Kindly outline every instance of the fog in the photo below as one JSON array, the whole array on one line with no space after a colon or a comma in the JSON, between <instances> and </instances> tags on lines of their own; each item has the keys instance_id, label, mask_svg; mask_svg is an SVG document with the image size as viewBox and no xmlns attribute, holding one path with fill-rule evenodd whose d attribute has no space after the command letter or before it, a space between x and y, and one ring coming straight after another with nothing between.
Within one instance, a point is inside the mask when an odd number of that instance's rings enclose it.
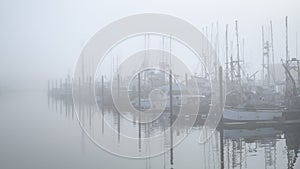
<instances>
[{"instance_id":1,"label":"fog","mask_svg":"<svg viewBox=\"0 0 300 169\"><path fill-rule=\"evenodd\" d=\"M148 12L170 14L183 19L191 23L201 30L207 26L209 31L213 22L215 28L217 21L219 26L220 60L224 63L224 51L225 25L229 23L229 35L230 41L235 40L234 29L234 21L238 19L239 25L240 41L245 40L245 59L246 65L252 65L248 69L250 73L260 69L261 67L261 27L263 24L267 28L271 19L273 21L274 39L275 61L279 62L281 58L285 58L285 24L284 22L285 16L289 16L289 32L290 56L295 58L296 44L296 32L300 33L300 19L299 10L300 2L296 0L266 0L262 1L256 0L247 1L233 0L187 0L183 1L177 0L167 0L163 1L157 0L134 0L118 1L114 0L106 1L91 1L75 0L61 1L57 0L49 1L30 0L26 1L6 0L1 0L0 6L0 89L5 90L42 90L46 88L48 79L53 79L62 78L72 71L77 58L79 57L81 50L89 39L100 29L111 22L128 15Z\"/></svg>"}]
</instances>

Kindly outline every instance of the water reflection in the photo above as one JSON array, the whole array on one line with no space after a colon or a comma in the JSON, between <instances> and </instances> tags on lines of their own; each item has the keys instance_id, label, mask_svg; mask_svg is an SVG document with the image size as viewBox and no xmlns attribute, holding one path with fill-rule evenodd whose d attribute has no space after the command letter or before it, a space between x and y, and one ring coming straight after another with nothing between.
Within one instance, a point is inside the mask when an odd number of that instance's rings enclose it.
<instances>
[{"instance_id":1,"label":"water reflection","mask_svg":"<svg viewBox=\"0 0 300 169\"><path fill-rule=\"evenodd\" d=\"M199 168L224 168L228 169L239 168L270 168L274 169L279 168L295 169L300 166L297 162L300 148L300 125L281 125L252 127L252 128L240 126L225 126L222 129L221 126L205 144L198 145L197 140L191 140L195 143L190 143L182 142L186 146L201 146L200 156L204 166ZM131 123L125 119L112 107L100 107L103 119L101 126L93 123L95 109L88 101L80 105L79 119L81 119L85 125L88 125L90 130L94 133L98 132L99 136L109 136L105 135L104 119L110 123L112 127L118 131L118 135L110 136L116 147L123 143L119 133L125 133L134 136L138 136L139 140L134 151L139 151L150 146L141 144L139 139L152 136L160 132L164 132L166 128L170 125L172 120L168 119L168 114L163 115L154 122L146 124L141 124L138 117L134 117L135 121ZM164 135L162 147L171 149L162 155L163 159L163 168L169 167L174 168L183 164L176 164L176 160L181 160L175 157L183 154L176 154L176 147L173 151L172 141L176 136L188 134L192 137L198 134L202 127L205 120L199 115L194 117L180 117L183 118L197 118L196 122L191 133L189 133L185 123L181 124L180 128L173 128L169 135ZM70 120L77 120L73 104L71 98L53 97L48 96L48 107ZM146 168L151 168L151 158L146 159ZM189 157L189 151L182 150Z\"/></svg>"}]
</instances>

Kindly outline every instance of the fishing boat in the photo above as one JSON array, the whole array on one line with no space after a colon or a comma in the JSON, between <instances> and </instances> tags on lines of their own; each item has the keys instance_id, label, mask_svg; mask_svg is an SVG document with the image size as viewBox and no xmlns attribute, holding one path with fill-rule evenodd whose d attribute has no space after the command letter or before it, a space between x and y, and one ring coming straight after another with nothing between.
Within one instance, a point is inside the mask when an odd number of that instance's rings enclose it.
<instances>
[{"instance_id":1,"label":"fishing boat","mask_svg":"<svg viewBox=\"0 0 300 169\"><path fill-rule=\"evenodd\" d=\"M241 121L245 122L254 121L264 121L277 120L281 118L282 116L282 107L279 105L266 100L263 95L261 95L254 91L246 91L240 90L238 91L232 91L227 94L226 106L223 113L224 120L229 121Z\"/></svg>"},{"instance_id":2,"label":"fishing boat","mask_svg":"<svg viewBox=\"0 0 300 169\"><path fill-rule=\"evenodd\" d=\"M282 113L280 110L274 109L263 109L255 110L257 109L238 108L225 108L223 114L224 121L241 121L245 122L254 121L267 121L279 119L282 117Z\"/></svg>"}]
</instances>

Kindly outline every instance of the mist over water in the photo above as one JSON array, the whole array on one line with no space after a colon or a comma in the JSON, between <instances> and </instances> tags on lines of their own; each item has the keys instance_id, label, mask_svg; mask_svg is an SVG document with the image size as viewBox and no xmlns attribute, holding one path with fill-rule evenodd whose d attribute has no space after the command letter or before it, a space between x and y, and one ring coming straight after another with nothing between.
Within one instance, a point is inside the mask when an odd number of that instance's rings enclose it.
<instances>
[{"instance_id":1,"label":"mist over water","mask_svg":"<svg viewBox=\"0 0 300 169\"><path fill-rule=\"evenodd\" d=\"M0 160L2 168L100 168L104 167L109 168L150 168L171 168L170 163L170 152L150 159L142 159L136 160L125 158L117 157L96 147L82 131L79 125L71 106L69 102L48 98L44 93L36 93L26 94L12 94L1 98L1 121L0 125L1 139L1 149ZM288 162L288 150L299 149L299 126L291 126L290 128L272 127L266 127L254 129L225 129L224 136L225 168L265 168L265 166L272 168L288 168L288 164L292 162L294 158L291 158ZM220 168L220 162L219 155L220 145L218 144L219 136L218 130L213 136L212 139L205 144L199 144L197 141L200 127L196 124L187 138L178 146L174 150L174 168ZM125 130L130 126L135 132L137 125L125 125L125 120L121 119L121 130ZM106 113L107 117L113 119L113 115L109 109ZM295 169L300 165L299 161L297 158L293 165ZM297 151L290 151L289 155L293 157ZM115 136L115 145L118 146L117 136ZM186 131L176 131L181 135ZM114 119L116 126L118 121ZM17 102L19 106L15 106Z\"/></svg>"}]
</instances>

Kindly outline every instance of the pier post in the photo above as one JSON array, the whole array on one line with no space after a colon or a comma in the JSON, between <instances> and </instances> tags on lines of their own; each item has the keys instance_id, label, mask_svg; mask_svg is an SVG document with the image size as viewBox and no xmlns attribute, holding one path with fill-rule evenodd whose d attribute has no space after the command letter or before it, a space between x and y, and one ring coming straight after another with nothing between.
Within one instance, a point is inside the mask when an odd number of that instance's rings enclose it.
<instances>
[{"instance_id":1,"label":"pier post","mask_svg":"<svg viewBox=\"0 0 300 169\"><path fill-rule=\"evenodd\" d=\"M62 79L60 79L60 89L62 89Z\"/></svg>"},{"instance_id":2,"label":"pier post","mask_svg":"<svg viewBox=\"0 0 300 169\"><path fill-rule=\"evenodd\" d=\"M120 121L121 123L120 119L121 117L120 116L120 111L119 113L116 109L116 111L118 115L118 143L120 143L120 134L121 126Z\"/></svg>"},{"instance_id":3,"label":"pier post","mask_svg":"<svg viewBox=\"0 0 300 169\"><path fill-rule=\"evenodd\" d=\"M55 87L54 86L54 80L51 80L51 94L53 94L53 91Z\"/></svg>"},{"instance_id":4,"label":"pier post","mask_svg":"<svg viewBox=\"0 0 300 169\"><path fill-rule=\"evenodd\" d=\"M118 97L120 97L120 76L121 75L117 74L117 87L118 93Z\"/></svg>"},{"instance_id":5,"label":"pier post","mask_svg":"<svg viewBox=\"0 0 300 169\"><path fill-rule=\"evenodd\" d=\"M63 89L62 85L63 87L62 83L62 79L60 79L60 84L59 95L63 96L64 97L63 93Z\"/></svg>"},{"instance_id":6,"label":"pier post","mask_svg":"<svg viewBox=\"0 0 300 169\"><path fill-rule=\"evenodd\" d=\"M221 119L219 123L220 135L220 143L221 151L220 155L221 163L221 169L224 169L224 136L223 119L223 112L222 113ZM223 83L223 70L221 65L219 68L219 80L220 90L219 88L220 92L220 111L223 111L222 108L223 106L224 101L223 99L224 95L223 90L224 92Z\"/></svg>"},{"instance_id":7,"label":"pier post","mask_svg":"<svg viewBox=\"0 0 300 169\"><path fill-rule=\"evenodd\" d=\"M104 117L104 77L102 74L101 79L101 100L102 98L101 102L102 106L101 104L102 116L102 118L101 116L102 120L102 135L104 132L104 122L105 124Z\"/></svg>"},{"instance_id":8,"label":"pier post","mask_svg":"<svg viewBox=\"0 0 300 169\"><path fill-rule=\"evenodd\" d=\"M185 81L186 87L188 84L188 76L186 72L185 74Z\"/></svg>"},{"instance_id":9,"label":"pier post","mask_svg":"<svg viewBox=\"0 0 300 169\"><path fill-rule=\"evenodd\" d=\"M58 87L58 82L59 81L55 80L55 88L57 91Z\"/></svg>"},{"instance_id":10,"label":"pier post","mask_svg":"<svg viewBox=\"0 0 300 169\"><path fill-rule=\"evenodd\" d=\"M173 119L172 121L173 117L173 102L172 83L173 83L172 76L172 70L170 70L169 77L169 89L170 105L170 145L171 143L170 147L171 145L170 152L170 163L171 165L175 164L173 162L173 130L172 125Z\"/></svg>"},{"instance_id":11,"label":"pier post","mask_svg":"<svg viewBox=\"0 0 300 169\"><path fill-rule=\"evenodd\" d=\"M141 85L140 80L141 82L140 75L140 71L138 74L138 104L139 112L138 125L139 145L139 151L141 151L141 111L140 113L141 109Z\"/></svg>"},{"instance_id":12,"label":"pier post","mask_svg":"<svg viewBox=\"0 0 300 169\"><path fill-rule=\"evenodd\" d=\"M140 77L140 73L138 73L138 108L141 109L141 85L140 81L141 81Z\"/></svg>"},{"instance_id":13,"label":"pier post","mask_svg":"<svg viewBox=\"0 0 300 169\"><path fill-rule=\"evenodd\" d=\"M79 92L79 97L81 97L81 80L79 76L78 81L78 92L79 90L78 94Z\"/></svg>"},{"instance_id":14,"label":"pier post","mask_svg":"<svg viewBox=\"0 0 300 169\"><path fill-rule=\"evenodd\" d=\"M65 78L64 83L64 88L67 89L67 85L68 87L67 83L68 84L67 82L67 78Z\"/></svg>"},{"instance_id":15,"label":"pier post","mask_svg":"<svg viewBox=\"0 0 300 169\"><path fill-rule=\"evenodd\" d=\"M101 86L102 86L101 88L102 92L101 90L101 95L102 101L101 99L102 105L102 110L104 110L104 77L102 74L101 81Z\"/></svg>"},{"instance_id":16,"label":"pier post","mask_svg":"<svg viewBox=\"0 0 300 169\"><path fill-rule=\"evenodd\" d=\"M50 88L50 80L48 80L48 94L49 96Z\"/></svg>"},{"instance_id":17,"label":"pier post","mask_svg":"<svg viewBox=\"0 0 300 169\"><path fill-rule=\"evenodd\" d=\"M89 101L91 101L92 91L92 78L93 77L89 76Z\"/></svg>"}]
</instances>

